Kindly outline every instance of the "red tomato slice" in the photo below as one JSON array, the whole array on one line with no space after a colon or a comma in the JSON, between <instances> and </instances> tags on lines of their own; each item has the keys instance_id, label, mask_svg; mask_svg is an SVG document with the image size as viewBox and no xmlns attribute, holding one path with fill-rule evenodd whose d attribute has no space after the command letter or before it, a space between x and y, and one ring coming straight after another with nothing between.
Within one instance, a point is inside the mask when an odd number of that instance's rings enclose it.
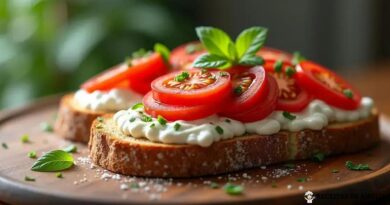
<instances>
[{"instance_id":1,"label":"red tomato slice","mask_svg":"<svg viewBox=\"0 0 390 205\"><path fill-rule=\"evenodd\" d=\"M199 41L194 41L196 42L192 42L184 44L172 50L170 57L170 62L174 69L190 69L193 62L197 57L207 52Z\"/></svg>"},{"instance_id":2,"label":"red tomato slice","mask_svg":"<svg viewBox=\"0 0 390 205\"><path fill-rule=\"evenodd\" d=\"M322 100L329 104L342 109L349 110L354 110L358 108L361 100L361 96L359 92L346 81L331 71L320 65L310 61L302 61L296 68L298 81L304 89L305 89L317 98Z\"/></svg>"},{"instance_id":3,"label":"red tomato slice","mask_svg":"<svg viewBox=\"0 0 390 205\"><path fill-rule=\"evenodd\" d=\"M80 86L81 88L91 92L98 90L110 89L119 82L126 80L134 80L132 79L141 80L146 79L155 78L168 72L168 68L165 63L162 57L159 53L152 53L152 54L142 58L132 60L130 67L126 64L122 64L115 66L104 72L90 79Z\"/></svg>"},{"instance_id":4,"label":"red tomato slice","mask_svg":"<svg viewBox=\"0 0 390 205\"><path fill-rule=\"evenodd\" d=\"M135 80L131 80L130 82L129 80L129 85L128 85L130 89L140 94L144 95L150 91L151 89L151 82L154 80L144 80L146 81L140 80L142 81Z\"/></svg>"},{"instance_id":5,"label":"red tomato slice","mask_svg":"<svg viewBox=\"0 0 390 205\"><path fill-rule=\"evenodd\" d=\"M293 55L287 52L279 50L274 48L268 47L262 47L257 53L257 55L261 56L265 61L267 60L271 60L275 61L280 60L287 62L291 62L293 58Z\"/></svg>"},{"instance_id":6,"label":"red tomato slice","mask_svg":"<svg viewBox=\"0 0 390 205\"><path fill-rule=\"evenodd\" d=\"M154 99L165 104L176 105L189 105L212 104L219 104L224 101L230 96L231 90L231 82L229 73L220 71L206 71L198 69L194 69L186 71L179 71L167 74L156 79L152 82L152 91ZM177 78L186 73L188 76L184 79L178 82Z\"/></svg>"},{"instance_id":7,"label":"red tomato slice","mask_svg":"<svg viewBox=\"0 0 390 205\"><path fill-rule=\"evenodd\" d=\"M290 77L286 74L286 67L291 67L293 66L289 63L284 62L282 68L280 72L276 72L274 66L276 61L267 60L264 66L267 73L273 76L276 81L278 85L279 91L279 98L277 102L277 106L276 109L279 110L291 112L298 112L303 110L308 104L312 98L310 94L307 91L302 89L298 82L297 78L295 74Z\"/></svg>"},{"instance_id":8,"label":"red tomato slice","mask_svg":"<svg viewBox=\"0 0 390 205\"><path fill-rule=\"evenodd\" d=\"M234 115L241 112L249 109L257 104L262 102L266 97L267 92L268 88L268 78L267 78L263 67L259 66L257 66L250 68L243 68L239 69L237 68L233 68L229 71L232 75L233 87L233 98L227 104L221 113L226 116L230 115Z\"/></svg>"},{"instance_id":9,"label":"red tomato slice","mask_svg":"<svg viewBox=\"0 0 390 205\"><path fill-rule=\"evenodd\" d=\"M172 105L166 104L156 101L153 97L152 91L144 95L143 101L145 112L154 117L158 117L158 114L162 116L166 119L170 121L179 120L189 120L187 121L194 120L204 118L209 116L215 114L218 110L216 105L198 105L190 106Z\"/></svg>"},{"instance_id":10,"label":"red tomato slice","mask_svg":"<svg viewBox=\"0 0 390 205\"><path fill-rule=\"evenodd\" d=\"M229 116L227 116L231 118L242 122L251 122L261 120L263 119L272 113L275 109L277 104L276 103L278 99L279 93L279 91L276 80L271 76L267 74L269 89L266 92L266 98L261 102L256 105L250 109L241 112L235 115Z\"/></svg>"}]
</instances>

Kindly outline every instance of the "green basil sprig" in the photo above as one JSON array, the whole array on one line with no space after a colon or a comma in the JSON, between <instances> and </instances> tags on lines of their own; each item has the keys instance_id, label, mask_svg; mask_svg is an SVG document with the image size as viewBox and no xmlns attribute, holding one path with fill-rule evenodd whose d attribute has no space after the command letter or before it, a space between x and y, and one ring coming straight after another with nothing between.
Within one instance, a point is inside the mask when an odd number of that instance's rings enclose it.
<instances>
[{"instance_id":1,"label":"green basil sprig","mask_svg":"<svg viewBox=\"0 0 390 205\"><path fill-rule=\"evenodd\" d=\"M193 64L194 67L201 68L218 68L222 69L230 67L233 65L260 65L264 63L264 60L256 54L264 44L267 36L268 29L261 27L251 27L241 32L234 43L226 33L220 29L212 27L197 27L196 32L200 40L208 53L198 57Z\"/></svg>"},{"instance_id":2,"label":"green basil sprig","mask_svg":"<svg viewBox=\"0 0 390 205\"><path fill-rule=\"evenodd\" d=\"M71 168L74 164L74 160L71 154L67 153L66 151L60 150L56 150L48 152L39 158L33 165L31 169L31 170L35 171L46 172L52 172L65 170Z\"/></svg>"}]
</instances>

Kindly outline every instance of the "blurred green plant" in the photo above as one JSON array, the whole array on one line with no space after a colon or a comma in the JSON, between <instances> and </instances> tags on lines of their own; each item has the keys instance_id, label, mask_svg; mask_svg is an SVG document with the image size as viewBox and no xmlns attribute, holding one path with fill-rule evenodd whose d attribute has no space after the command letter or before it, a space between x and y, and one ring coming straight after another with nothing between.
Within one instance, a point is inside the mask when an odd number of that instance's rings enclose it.
<instances>
[{"instance_id":1,"label":"blurred green plant","mask_svg":"<svg viewBox=\"0 0 390 205\"><path fill-rule=\"evenodd\" d=\"M0 0L0 108L22 104L33 98L46 95L77 89L78 85L91 76L105 69L122 61L133 51L141 47L151 49L155 42L161 42L171 47L194 38L193 26L190 20L181 14L166 1L148 0L115 0L109 1L97 0Z\"/></svg>"}]
</instances>

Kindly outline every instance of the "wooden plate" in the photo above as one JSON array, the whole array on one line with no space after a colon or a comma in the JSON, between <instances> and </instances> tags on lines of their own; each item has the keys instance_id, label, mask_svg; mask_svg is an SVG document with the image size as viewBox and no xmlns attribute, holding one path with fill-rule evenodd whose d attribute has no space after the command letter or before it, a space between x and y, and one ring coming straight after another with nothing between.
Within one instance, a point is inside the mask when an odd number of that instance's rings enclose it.
<instances>
[{"instance_id":1,"label":"wooden plate","mask_svg":"<svg viewBox=\"0 0 390 205\"><path fill-rule=\"evenodd\" d=\"M74 154L77 165L69 170L62 172L64 178L57 178L55 173L45 173L29 171L35 160L26 156L29 151L36 151L39 157L44 152L65 147L71 143L60 138L53 133L43 132L40 127L42 122L53 123L57 108L58 98L48 98L18 109L3 112L0 116L0 143L8 144L8 150L0 146L0 200L14 204L69 204L73 203L110 204L147 204L151 203L166 204L207 204L262 203L282 204L286 203L299 204L306 203L304 196L305 191L313 191L315 198L313 203L324 204L336 199L344 203L350 203L374 200L390 193L390 123L382 118L381 123L383 142L376 148L355 154L328 158L322 164L309 161L300 161L295 163L295 168L291 169L283 165L269 166L221 176L187 179L154 179L129 177L112 174L90 164L88 157L88 151L86 146L77 143L78 153ZM215 181L220 187L229 181L235 184L242 184L246 190L239 196L233 196L226 194L222 188L212 189L209 184ZM344 165L347 160L359 163L368 163L373 171L351 171L346 169ZM28 133L31 143L22 143L20 137ZM35 177L36 182L29 182L24 180L25 176ZM339 173L332 173L332 169L338 169ZM299 182L299 179L307 179L307 182Z\"/></svg>"}]
</instances>

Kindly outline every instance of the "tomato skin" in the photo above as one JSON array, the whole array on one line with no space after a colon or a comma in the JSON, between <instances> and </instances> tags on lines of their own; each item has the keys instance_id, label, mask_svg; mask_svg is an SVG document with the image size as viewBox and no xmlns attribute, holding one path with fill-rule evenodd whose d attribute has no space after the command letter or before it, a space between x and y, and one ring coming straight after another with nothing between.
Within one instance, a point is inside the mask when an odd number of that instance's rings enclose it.
<instances>
[{"instance_id":1,"label":"tomato skin","mask_svg":"<svg viewBox=\"0 0 390 205\"><path fill-rule=\"evenodd\" d=\"M290 63L284 62L281 70L279 73L275 72L274 65L276 61L271 60L267 60L264 66L265 69L268 74L272 75L278 84L279 90L279 97L276 108L278 110L292 112L299 112L306 108L312 99L312 95L309 94L306 90L301 87L299 83L296 75L289 77L286 74L286 67L294 67ZM296 96L295 98L291 99L291 95Z\"/></svg>"},{"instance_id":2,"label":"tomato skin","mask_svg":"<svg viewBox=\"0 0 390 205\"><path fill-rule=\"evenodd\" d=\"M174 69L183 69L188 70L186 69L191 69L193 61L198 57L203 54L207 53L208 52L204 49L196 50L192 53L188 53L187 50L187 46L192 45L197 46L201 46L201 43L198 41L193 41L195 42L190 42L179 46L172 50L170 57L170 63Z\"/></svg>"},{"instance_id":3,"label":"tomato skin","mask_svg":"<svg viewBox=\"0 0 390 205\"><path fill-rule=\"evenodd\" d=\"M96 90L108 90L112 88L117 84L125 80L137 80L139 81L145 79L155 78L168 72L168 68L165 63L162 57L159 53L154 53L149 56L141 59L137 59L133 61L132 66L129 67L127 64L123 63L115 66L91 78L81 85L81 88L89 92L92 92Z\"/></svg>"},{"instance_id":4,"label":"tomato skin","mask_svg":"<svg viewBox=\"0 0 390 205\"><path fill-rule=\"evenodd\" d=\"M267 74L268 81L269 85L269 89L267 90L266 95L267 97L261 102L252 108L234 115L227 115L227 117L243 122L252 122L264 119L265 118L272 113L275 109L277 104L276 103L279 95L279 91L277 83L275 79L271 76Z\"/></svg>"},{"instance_id":5,"label":"tomato skin","mask_svg":"<svg viewBox=\"0 0 390 205\"><path fill-rule=\"evenodd\" d=\"M291 63L293 58L293 55L290 53L284 51L269 47L262 47L257 53L257 55L261 56L265 61L269 60L273 61L282 60L282 61Z\"/></svg>"},{"instance_id":6,"label":"tomato skin","mask_svg":"<svg viewBox=\"0 0 390 205\"><path fill-rule=\"evenodd\" d=\"M151 89L151 84L152 80L150 80L146 79L145 81L141 80L142 81L134 80L129 81L129 85L128 85L130 89L140 94L144 95L150 91Z\"/></svg>"},{"instance_id":7,"label":"tomato skin","mask_svg":"<svg viewBox=\"0 0 390 205\"><path fill-rule=\"evenodd\" d=\"M152 91L144 95L143 101L145 112L150 115L154 117L158 117L158 114L162 116L166 119L170 121L181 120L185 120L189 121L204 118L214 114L218 111L218 107L215 105L209 105L211 104L205 105L186 106L172 105L166 104L156 101L153 97Z\"/></svg>"},{"instance_id":8,"label":"tomato skin","mask_svg":"<svg viewBox=\"0 0 390 205\"><path fill-rule=\"evenodd\" d=\"M247 90L242 93L242 94L238 96L233 94L232 99L228 102L226 104L222 112L223 115L233 115L249 109L265 99L267 94L268 86L268 80L267 76L263 67L259 66L257 66L250 68L232 68L231 71L234 84L238 84L242 77L248 78L249 75L253 79Z\"/></svg>"},{"instance_id":9,"label":"tomato skin","mask_svg":"<svg viewBox=\"0 0 390 205\"><path fill-rule=\"evenodd\" d=\"M303 61L296 67L297 73L298 82L310 93L315 97L326 102L328 104L342 109L349 110L356 110L360 106L361 96L359 92L346 81L333 72L320 65L310 61ZM342 90L350 89L353 93L353 97L351 98L346 97ZM321 76L325 78L325 81L331 84L327 84L315 76Z\"/></svg>"},{"instance_id":10,"label":"tomato skin","mask_svg":"<svg viewBox=\"0 0 390 205\"><path fill-rule=\"evenodd\" d=\"M175 77L184 71L177 71L160 77L154 80L151 85L152 89L153 98L158 101L166 104L175 105L184 105L188 106L206 104L219 104L227 99L230 95L232 86L229 74L225 72L226 76L221 76L221 71L208 71L206 72L215 77L215 81L210 84L206 84L206 86L198 89L185 90L178 88L170 88L166 86L167 82L171 82ZM186 71L191 75L199 75L202 71L198 69L193 69ZM196 81L197 77L192 77L183 83L189 82Z\"/></svg>"}]
</instances>

